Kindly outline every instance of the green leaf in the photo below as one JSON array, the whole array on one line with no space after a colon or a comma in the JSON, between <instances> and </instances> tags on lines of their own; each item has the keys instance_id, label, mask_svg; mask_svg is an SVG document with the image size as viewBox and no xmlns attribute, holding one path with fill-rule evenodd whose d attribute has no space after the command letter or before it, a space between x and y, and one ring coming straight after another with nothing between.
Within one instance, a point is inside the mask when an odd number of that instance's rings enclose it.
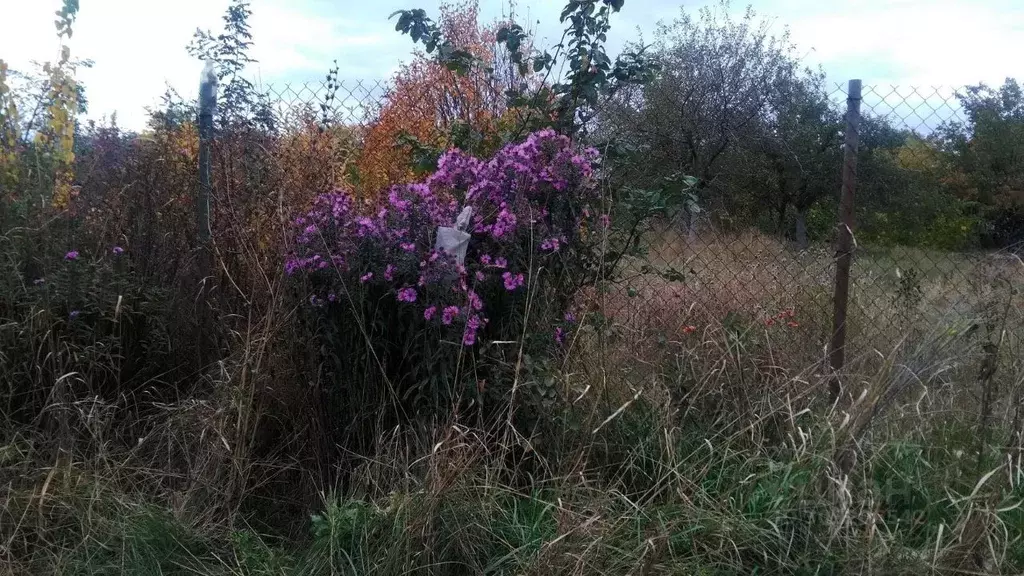
<instances>
[{"instance_id":1,"label":"green leaf","mask_svg":"<svg viewBox=\"0 0 1024 576\"><path fill-rule=\"evenodd\" d=\"M660 273L661 277L671 282L682 282L686 280L683 273L677 270L670 266L668 269Z\"/></svg>"}]
</instances>

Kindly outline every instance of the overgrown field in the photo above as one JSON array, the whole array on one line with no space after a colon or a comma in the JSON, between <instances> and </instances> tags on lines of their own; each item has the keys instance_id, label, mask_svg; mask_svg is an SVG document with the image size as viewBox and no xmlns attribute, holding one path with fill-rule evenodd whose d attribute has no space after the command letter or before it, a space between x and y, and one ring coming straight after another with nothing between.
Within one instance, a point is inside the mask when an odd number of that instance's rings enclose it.
<instances>
[{"instance_id":1,"label":"overgrown field","mask_svg":"<svg viewBox=\"0 0 1024 576\"><path fill-rule=\"evenodd\" d=\"M832 333L839 114L817 90L824 78L802 70L790 47L746 15L740 22L710 11L677 20L655 48L608 58L603 41L622 0L574 0L565 6L566 46L544 52L514 21L480 25L472 1L443 6L438 23L415 9L394 14L398 30L422 45L370 118L348 123L330 114L344 105L337 68L328 75L326 102L284 114L243 74L251 45L248 1L232 0L222 35L199 31L188 48L221 84L212 137L198 135L196 105L170 92L139 132L79 119L86 104L68 44L79 2L67 0L56 18L62 57L35 72L0 70L0 576L47 574L331 575L1024 574L1024 263L1014 252L1017 172L993 173L1021 120L973 91L974 126L930 141L876 119L864 127L865 229L857 229L844 367L835 371L827 358ZM728 43L740 62L755 54L765 65L729 67L728 86L773 86L772 98L742 96L719 112L750 114L743 122L674 103L674 71L700 74L700 86L723 77L710 67ZM648 130L673 123L707 134L692 141L722 147L710 157ZM198 173L201 159L210 159L209 212ZM750 131L736 140L713 141L736 128Z\"/></svg>"},{"instance_id":2,"label":"overgrown field","mask_svg":"<svg viewBox=\"0 0 1024 576\"><path fill-rule=\"evenodd\" d=\"M155 378L116 398L96 388L101 373L116 372L124 362L112 340L74 338L74 324L39 307L3 327L5 391L28 382L45 394L32 422L4 421L2 542L5 568L14 574L375 574L432 573L687 574L1018 573L1024 566L1024 519L1019 446L1020 392L1024 379L1020 305L974 309L955 306L932 314L922 298L920 321L888 327L886 347L859 351L868 358L844 377L854 401L832 407L825 400L828 375L819 360L828 313L786 291L766 301L793 309L794 326L765 324L760 310L718 303L738 312L723 323L717 309L689 294L710 294L685 281L669 299L596 295L590 310L613 301L641 304L598 325L584 321L568 338L570 352L542 378L521 366L515 399L501 410L535 410L535 421L527 429L501 417L482 424L452 414L412 428L381 430L368 456L350 459L351 473L331 473L331 449L310 445L323 435L312 415L324 413L315 389L287 377L297 314L290 304L239 321L230 351L194 383L168 398ZM29 343L35 370L17 371L14 339ZM925 275L920 292L930 294L959 283ZM721 270L741 279L748 272L740 256ZM118 322L115 301L95 312L107 322ZM730 253L733 243L701 244L700 252ZM986 378L987 358L994 358L995 373ZM272 286L284 283L284 273L272 274ZM874 318L901 312L891 306Z\"/></svg>"}]
</instances>

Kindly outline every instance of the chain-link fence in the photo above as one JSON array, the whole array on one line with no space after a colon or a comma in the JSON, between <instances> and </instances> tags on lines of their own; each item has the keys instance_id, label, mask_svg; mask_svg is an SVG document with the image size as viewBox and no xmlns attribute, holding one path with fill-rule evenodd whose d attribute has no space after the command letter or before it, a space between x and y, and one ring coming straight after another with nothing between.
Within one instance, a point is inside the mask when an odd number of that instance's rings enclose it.
<instances>
[{"instance_id":1,"label":"chain-link fence","mask_svg":"<svg viewBox=\"0 0 1024 576\"><path fill-rule=\"evenodd\" d=\"M977 108L992 104L968 89L863 86L856 121L850 125L846 87L838 84L830 93L793 95L791 101L765 102L754 117L723 120L670 107L646 115L637 109L607 120L606 131L631 141L640 154L612 169L619 190L658 190L679 209L652 215L601 301L603 312L624 327L636 341L677 339L715 327L749 331L752 327L812 364L843 342L834 338L838 327L846 331L847 359L893 348L911 336L970 330L1023 285L1024 269L1012 243L991 228L1005 209L1000 196L1014 197L1012 176L997 184L978 176L980 138ZM314 121L349 127L357 149L389 96L387 84L376 81L335 81L269 89L275 112L286 126ZM850 126L857 127L856 153L846 154ZM851 255L847 288L843 289L843 254ZM843 193L848 194L850 227L843 222ZM844 162L854 159L844 184ZM682 175L697 176L697 185L687 184Z\"/></svg>"}]
</instances>

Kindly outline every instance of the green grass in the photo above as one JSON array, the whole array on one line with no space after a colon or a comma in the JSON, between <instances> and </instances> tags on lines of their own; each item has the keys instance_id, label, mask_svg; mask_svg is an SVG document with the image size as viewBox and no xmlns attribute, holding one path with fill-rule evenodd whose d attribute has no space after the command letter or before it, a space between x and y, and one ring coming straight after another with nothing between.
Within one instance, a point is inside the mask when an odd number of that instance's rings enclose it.
<instances>
[{"instance_id":1,"label":"green grass","mask_svg":"<svg viewBox=\"0 0 1024 576\"><path fill-rule=\"evenodd\" d=\"M976 292L968 305L931 315L923 302L942 303L941 291L966 287L925 273L912 328L865 333L870 316L854 316L850 341L870 343L842 376L849 393L837 407L827 403L820 345L828 325L827 289L716 316L727 305L719 291L696 285L686 294L720 298L701 302L703 323L691 334L672 333L673 314L687 308L674 300L660 307L650 301L606 325L580 327L568 357L523 381L517 410L530 410L530 427L513 428L505 418L483 422L462 415L381 431L371 453L356 457L328 444L330 413L302 377L317 373L299 365L307 335L287 306L272 307L239 322L214 369L172 386L156 375L131 388L118 380L123 333L61 335L67 321L11 301L0 335L3 391L31 390L35 416L4 414L0 424L0 574L374 575L553 574L1018 574L1024 571L1024 480L1014 427L1019 427L1024 374L1020 312L989 293ZM800 327L764 326L762 314L783 305L794 306ZM988 381L980 377L987 344L995 343L996 374ZM888 316L899 312L897 299L876 297ZM784 294L770 282L757 288L764 297ZM898 284L878 282L878 296L898 292ZM94 386L98 381L123 392L115 397ZM4 406L26 401L8 391ZM858 456L851 465L842 456L848 447ZM982 425L985 390L992 400ZM542 397L531 386L544 379Z\"/></svg>"}]
</instances>

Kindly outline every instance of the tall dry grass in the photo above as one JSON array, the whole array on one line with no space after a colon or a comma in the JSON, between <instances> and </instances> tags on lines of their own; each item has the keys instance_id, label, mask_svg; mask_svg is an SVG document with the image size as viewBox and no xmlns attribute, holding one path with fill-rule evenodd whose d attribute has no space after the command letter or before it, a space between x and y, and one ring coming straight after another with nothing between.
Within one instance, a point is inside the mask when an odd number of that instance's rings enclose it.
<instances>
[{"instance_id":1,"label":"tall dry grass","mask_svg":"<svg viewBox=\"0 0 1024 576\"><path fill-rule=\"evenodd\" d=\"M973 332L935 324L874 352L877 362L855 364L846 375L851 401L834 407L821 400L827 375L799 349L819 345L802 330L771 331L754 307L746 325L708 315L699 330L656 340L657 319L692 323L686 306L649 300L648 325L629 316L606 323L582 322L554 379L554 401L545 405L544 422L532 430L512 430L501 422L482 427L453 418L430 427L382 432L372 458L362 458L342 485L315 445L324 438L316 393L293 367L304 337L279 271L264 269L258 276L266 285L260 310L234 320L219 360L175 400L145 394L105 399L92 392L77 349L50 356L57 380L35 427L5 420L0 472L4 476L0 542L4 570L13 574L191 573L210 574L602 574L775 573L781 574L1018 573L1024 566L1019 393L1024 380L1016 307L970 309ZM982 378L993 342L998 363L991 379ZM49 326L25 335L45 343ZM989 415L981 418L985 389L992 399ZM522 397L543 387L524 379ZM808 323L809 312L797 307L797 318ZM710 300L719 291L692 291ZM237 286L258 285L235 277Z\"/></svg>"},{"instance_id":2,"label":"tall dry grass","mask_svg":"<svg viewBox=\"0 0 1024 576\"><path fill-rule=\"evenodd\" d=\"M689 574L1020 573L1024 568L1024 521L1021 467L1022 309L1017 298L1024 266L1008 255L959 255L863 250L856 261L845 399L835 407L824 400L824 346L830 331L831 255L822 247L803 252L753 231L689 241L678 234L653 247L649 266L682 271L681 282L634 269L610 290L585 295L584 315L560 362L542 371L520 371L504 415L532 411L530 426L510 426L511 417L484 422L459 416L379 432L371 451L356 454L332 441L338 426L326 402L316 327L304 319L302 289L285 279L275 238L287 237L288 207L336 179L346 136L299 132L295 150L268 155L267 142L225 144L218 191L233 195L219 205L214 277L197 278L180 190L187 189L188 134L158 134L116 161L123 171L84 179L80 198L111 215L73 233L59 221L4 232L5 291L0 296L0 385L5 408L0 423L0 572L15 574ZM90 330L79 330L58 299L44 300L21 261L26 245L43 270L70 247L102 253L115 243L125 244L128 256L81 294ZM310 175L294 165L315 157L322 161ZM246 167L257 160L279 169L251 173ZM198 299L199 285L211 286L209 300ZM102 148L85 159L108 161ZM196 323L198 309L214 322Z\"/></svg>"}]
</instances>

